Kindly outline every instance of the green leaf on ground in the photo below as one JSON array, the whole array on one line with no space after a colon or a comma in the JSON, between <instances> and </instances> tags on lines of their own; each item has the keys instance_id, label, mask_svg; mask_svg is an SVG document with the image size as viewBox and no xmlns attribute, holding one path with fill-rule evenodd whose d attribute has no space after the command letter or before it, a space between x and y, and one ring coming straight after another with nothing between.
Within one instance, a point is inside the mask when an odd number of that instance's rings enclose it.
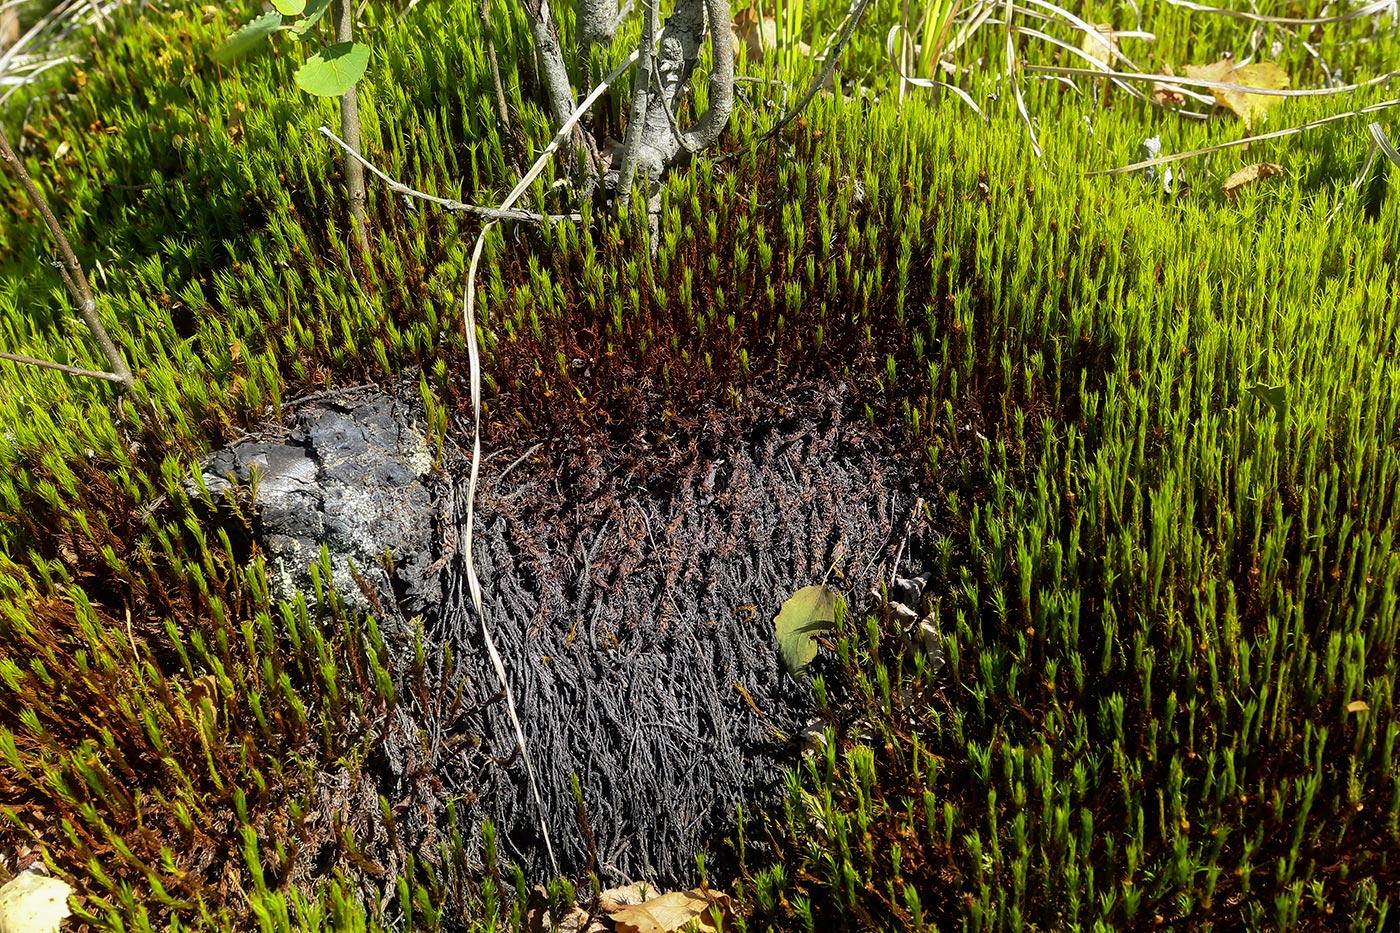
<instances>
[{"instance_id":1,"label":"green leaf on ground","mask_svg":"<svg viewBox=\"0 0 1400 933\"><path fill-rule=\"evenodd\" d=\"M781 658L785 668L794 676L804 671L816 655L815 635L834 630L842 602L839 593L824 585L812 585L800 589L784 603L774 620Z\"/></svg>"},{"instance_id":2,"label":"green leaf on ground","mask_svg":"<svg viewBox=\"0 0 1400 933\"><path fill-rule=\"evenodd\" d=\"M349 90L363 76L368 66L370 50L366 44L347 42L330 46L315 54L303 64L296 74L296 83L304 90L316 96L333 97L339 96Z\"/></svg>"},{"instance_id":3,"label":"green leaf on ground","mask_svg":"<svg viewBox=\"0 0 1400 933\"><path fill-rule=\"evenodd\" d=\"M1285 418L1287 411L1287 395L1285 386L1269 386L1262 384L1256 384L1249 389L1253 395L1273 408L1280 419Z\"/></svg>"},{"instance_id":4,"label":"green leaf on ground","mask_svg":"<svg viewBox=\"0 0 1400 933\"><path fill-rule=\"evenodd\" d=\"M222 45L211 54L216 62L227 63L257 48L274 32L282 25L282 15L277 12L268 12L251 21L241 28Z\"/></svg>"}]
</instances>

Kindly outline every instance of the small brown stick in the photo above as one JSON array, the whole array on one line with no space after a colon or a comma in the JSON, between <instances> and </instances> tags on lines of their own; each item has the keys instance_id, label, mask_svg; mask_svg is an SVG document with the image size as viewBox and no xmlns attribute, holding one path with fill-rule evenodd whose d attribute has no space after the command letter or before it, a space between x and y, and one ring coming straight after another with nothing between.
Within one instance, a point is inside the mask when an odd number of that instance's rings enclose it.
<instances>
[{"instance_id":1,"label":"small brown stick","mask_svg":"<svg viewBox=\"0 0 1400 933\"><path fill-rule=\"evenodd\" d=\"M99 377L115 382L127 390L135 383L131 372L101 321L96 302L85 275L46 198L36 185L12 147L4 128L0 125L0 155L17 174L31 203L44 219L58 245L64 264L59 267L66 287L77 306L82 319L107 359L112 372ZM83 371L56 364L40 364L75 374L92 375L91 371ZM25 362L37 362L7 354L7 358Z\"/></svg>"},{"instance_id":2,"label":"small brown stick","mask_svg":"<svg viewBox=\"0 0 1400 933\"><path fill-rule=\"evenodd\" d=\"M521 173L516 160L515 141L512 135L508 108L495 49L492 26L490 18L490 0L480 0L479 10L486 46L486 52L492 79L498 119L502 132L502 141L517 179Z\"/></svg>"},{"instance_id":3,"label":"small brown stick","mask_svg":"<svg viewBox=\"0 0 1400 933\"><path fill-rule=\"evenodd\" d=\"M1232 148L1309 131L1334 122L1391 108L1400 105L1400 98L1381 102L1340 114L1335 114L1293 127L1254 136L1248 136L1235 140L1202 148L1144 160L1115 168L1086 172L1085 177L1121 174L1178 161Z\"/></svg>"},{"instance_id":4,"label":"small brown stick","mask_svg":"<svg viewBox=\"0 0 1400 933\"><path fill-rule=\"evenodd\" d=\"M122 380L120 376L110 372L85 369L55 362L11 353L0 352L0 359L8 360L38 367L52 369L67 373L72 375L103 380L121 384Z\"/></svg>"}]
</instances>

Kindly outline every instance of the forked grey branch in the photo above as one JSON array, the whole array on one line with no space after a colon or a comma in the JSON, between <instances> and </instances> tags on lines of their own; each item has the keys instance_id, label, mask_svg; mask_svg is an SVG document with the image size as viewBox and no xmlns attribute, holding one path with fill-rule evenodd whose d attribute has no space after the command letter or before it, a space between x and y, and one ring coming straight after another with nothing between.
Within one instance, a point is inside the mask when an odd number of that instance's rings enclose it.
<instances>
[{"instance_id":1,"label":"forked grey branch","mask_svg":"<svg viewBox=\"0 0 1400 933\"><path fill-rule=\"evenodd\" d=\"M625 199L634 173L647 179L651 189L659 184L666 169L680 157L706 149L717 142L729 119L733 105L734 68L733 37L729 25L729 8L725 0L679 0L660 35L659 45L651 61L647 59L658 13L655 0L644 0L643 44L636 78L638 93L634 96L632 115L624 142L624 161L616 176L618 196ZM708 23L721 24L709 30L714 62L709 79L709 107L693 127L676 132L672 124L686 100L692 75L698 65Z\"/></svg>"}]
</instances>

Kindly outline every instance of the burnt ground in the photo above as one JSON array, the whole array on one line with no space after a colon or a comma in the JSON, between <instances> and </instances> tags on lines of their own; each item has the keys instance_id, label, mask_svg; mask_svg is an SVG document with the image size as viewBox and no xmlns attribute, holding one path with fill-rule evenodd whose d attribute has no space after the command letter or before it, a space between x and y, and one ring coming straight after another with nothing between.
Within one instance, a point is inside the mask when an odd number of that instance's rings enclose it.
<instances>
[{"instance_id":1,"label":"burnt ground","mask_svg":"<svg viewBox=\"0 0 1400 933\"><path fill-rule=\"evenodd\" d=\"M859 607L892 569L897 554L927 553L936 530L912 520L918 491L895 439L870 426L844 391L816 383L789 391L760 415L738 416L716 405L643 459L612 458L583 439L557 438L526 450L494 450L481 471L473 546L489 627L505 662L537 775L559 868L574 877L595 869L605 884L642 879L678 885L695 880L697 851L721 876L740 803L751 812L780 791L782 775L799 761L801 734L812 720L811 685L781 671L772 618L794 589L827 579ZM288 511L322 511L304 523L292 555L318 548L315 528L333 529L332 552L351 546L357 565L384 548L427 547L433 555L396 553L393 586L380 586L379 614L400 680L402 730L383 747L381 793L398 804L400 826L430 844L449 798L473 834L488 817L498 827L503 858L523 862L532 876L548 871L537 810L465 582L465 462L451 447L435 470L422 464L410 406L370 392L296 405L290 432L241 443L211 459L236 477L250 458L297 464L287 506L276 482L261 479L257 502L261 515L277 517L284 538ZM411 674L416 611L429 645L428 673ZM356 504L358 526L331 513L348 500ZM382 495L386 514L365 513L364 498ZM291 457L267 445L298 445ZM570 788L575 775L582 791L581 807Z\"/></svg>"}]
</instances>

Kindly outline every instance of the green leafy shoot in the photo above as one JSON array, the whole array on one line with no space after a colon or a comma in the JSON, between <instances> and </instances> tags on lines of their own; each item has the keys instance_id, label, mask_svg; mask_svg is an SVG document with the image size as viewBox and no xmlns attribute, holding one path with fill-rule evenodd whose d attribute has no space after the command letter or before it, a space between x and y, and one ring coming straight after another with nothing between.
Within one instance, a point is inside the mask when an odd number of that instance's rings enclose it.
<instances>
[{"instance_id":1,"label":"green leafy shoot","mask_svg":"<svg viewBox=\"0 0 1400 933\"><path fill-rule=\"evenodd\" d=\"M268 12L251 21L241 28L222 45L212 53L212 57L216 62L227 63L252 51L282 25L282 14L277 12Z\"/></svg>"},{"instance_id":2,"label":"green leafy shoot","mask_svg":"<svg viewBox=\"0 0 1400 933\"><path fill-rule=\"evenodd\" d=\"M330 6L331 0L312 0L309 4L304 5L303 18L291 28L290 33L292 37L298 41L304 41L326 13Z\"/></svg>"},{"instance_id":3,"label":"green leafy shoot","mask_svg":"<svg viewBox=\"0 0 1400 933\"><path fill-rule=\"evenodd\" d=\"M334 97L339 96L352 87L362 77L368 66L370 50L367 45L360 43L338 43L322 50L307 60L296 74L296 81L299 87L315 96Z\"/></svg>"},{"instance_id":4,"label":"green leafy shoot","mask_svg":"<svg viewBox=\"0 0 1400 933\"><path fill-rule=\"evenodd\" d=\"M796 676L806 669L816 655L817 647L815 640L816 634L835 630L844 605L840 594L826 585L811 585L799 589L783 605L774 619L780 654L784 667L791 675Z\"/></svg>"}]
</instances>

